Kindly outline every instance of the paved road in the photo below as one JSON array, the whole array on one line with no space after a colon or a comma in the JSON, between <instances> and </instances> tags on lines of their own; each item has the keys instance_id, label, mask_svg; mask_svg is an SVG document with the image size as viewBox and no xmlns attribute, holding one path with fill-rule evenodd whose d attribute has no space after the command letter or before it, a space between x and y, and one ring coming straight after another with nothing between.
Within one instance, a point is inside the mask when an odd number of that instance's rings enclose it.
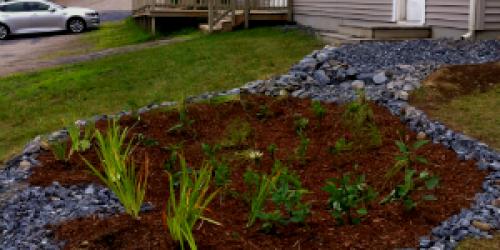
<instances>
[{"instance_id":1,"label":"paved road","mask_svg":"<svg viewBox=\"0 0 500 250\"><path fill-rule=\"evenodd\" d=\"M6 41L0 41L0 77L21 71L31 71L48 64L50 62L41 58L46 57L62 49L69 50L78 48L79 35L75 35L62 33L53 33L49 34L45 34L31 35L15 37ZM131 0L56 0L54 1L69 6L86 7L95 9L101 13L104 21L117 20L123 19L130 15L131 5Z\"/></svg>"}]
</instances>

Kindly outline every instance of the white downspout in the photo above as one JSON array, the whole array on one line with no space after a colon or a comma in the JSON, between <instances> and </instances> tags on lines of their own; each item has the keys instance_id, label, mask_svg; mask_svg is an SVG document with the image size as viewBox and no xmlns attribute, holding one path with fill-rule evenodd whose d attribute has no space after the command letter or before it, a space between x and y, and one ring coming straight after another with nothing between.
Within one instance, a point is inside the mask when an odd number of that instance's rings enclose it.
<instances>
[{"instance_id":1,"label":"white downspout","mask_svg":"<svg viewBox=\"0 0 500 250\"><path fill-rule=\"evenodd\" d=\"M477 1L479 0L470 0L469 18L468 23L468 33L464 34L462 37L462 39L475 39L475 34L477 23L476 25L477 15Z\"/></svg>"}]
</instances>

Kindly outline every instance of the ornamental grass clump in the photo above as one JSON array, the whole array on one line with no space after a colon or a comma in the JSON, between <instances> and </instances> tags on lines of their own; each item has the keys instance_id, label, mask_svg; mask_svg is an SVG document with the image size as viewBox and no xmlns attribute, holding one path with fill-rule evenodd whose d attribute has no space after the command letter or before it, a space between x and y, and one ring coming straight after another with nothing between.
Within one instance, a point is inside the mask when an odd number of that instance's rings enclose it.
<instances>
[{"instance_id":1,"label":"ornamental grass clump","mask_svg":"<svg viewBox=\"0 0 500 250\"><path fill-rule=\"evenodd\" d=\"M191 250L196 250L197 246L193 234L193 229L198 221L206 221L217 225L221 224L204 216L204 214L212 200L216 197L218 190L210 191L211 181L213 173L212 166L206 162L201 169L195 172L190 172L187 167L185 159L179 156L179 160L181 169L177 195L173 177L169 173L169 196L166 211L164 214L164 221L173 240L179 242L181 249L185 249L186 242Z\"/></svg>"},{"instance_id":2,"label":"ornamental grass clump","mask_svg":"<svg viewBox=\"0 0 500 250\"><path fill-rule=\"evenodd\" d=\"M147 182L149 163L148 157L146 155L144 167L141 171L136 171L136 167L130 156L133 150L132 141L125 142L128 132L128 128L121 129L115 120L108 127L107 131L103 134L98 130L95 135L98 147L97 153L101 162L102 172L85 159L84 160L93 173L117 196L127 213L137 219L144 200L147 186Z\"/></svg>"}]
</instances>

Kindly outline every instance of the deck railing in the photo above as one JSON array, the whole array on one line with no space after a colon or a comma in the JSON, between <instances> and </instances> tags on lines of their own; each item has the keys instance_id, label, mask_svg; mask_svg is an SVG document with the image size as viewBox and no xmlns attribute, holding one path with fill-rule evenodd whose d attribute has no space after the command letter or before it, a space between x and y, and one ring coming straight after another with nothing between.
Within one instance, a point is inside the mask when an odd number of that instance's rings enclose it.
<instances>
[{"instance_id":1,"label":"deck railing","mask_svg":"<svg viewBox=\"0 0 500 250\"><path fill-rule=\"evenodd\" d=\"M132 6L135 11L139 10L157 8L169 8L187 10L208 10L209 6L209 0L132 0ZM251 10L284 10L288 9L288 5L290 0L216 0L218 2L225 3L229 4L234 1L234 6L236 10L244 10L246 5L246 1L248 1L249 6Z\"/></svg>"}]
</instances>

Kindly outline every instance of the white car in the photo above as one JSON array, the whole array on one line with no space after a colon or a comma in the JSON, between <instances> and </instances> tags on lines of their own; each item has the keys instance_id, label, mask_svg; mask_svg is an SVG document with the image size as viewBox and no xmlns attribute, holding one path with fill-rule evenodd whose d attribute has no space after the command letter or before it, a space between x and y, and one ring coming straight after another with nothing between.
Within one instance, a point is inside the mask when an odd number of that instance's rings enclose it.
<instances>
[{"instance_id":1,"label":"white car","mask_svg":"<svg viewBox=\"0 0 500 250\"><path fill-rule=\"evenodd\" d=\"M85 8L67 7L48 1L42 0L24 0L4 1L0 0L0 40L5 39L10 35L47 32L62 31L66 30L73 33L81 33L87 29L99 27L100 19L98 12L94 10Z\"/></svg>"}]
</instances>

